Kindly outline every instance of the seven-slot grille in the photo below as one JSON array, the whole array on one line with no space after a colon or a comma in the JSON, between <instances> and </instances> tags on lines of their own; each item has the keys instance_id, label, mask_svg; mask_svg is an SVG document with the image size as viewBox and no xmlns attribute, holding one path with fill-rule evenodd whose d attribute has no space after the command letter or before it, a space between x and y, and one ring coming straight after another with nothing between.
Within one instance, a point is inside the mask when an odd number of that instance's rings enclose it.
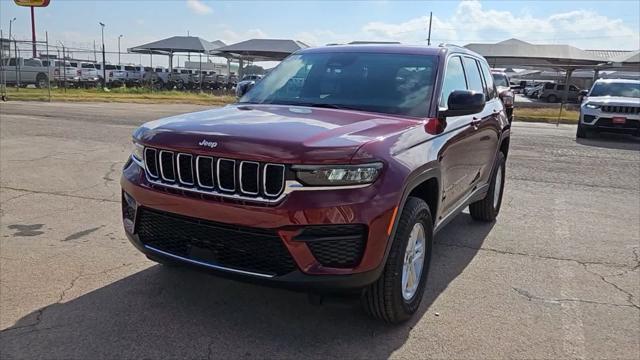
<instances>
[{"instance_id":1,"label":"seven-slot grille","mask_svg":"<svg viewBox=\"0 0 640 360\"><path fill-rule=\"evenodd\" d=\"M630 106L621 106L605 105L601 107L602 112L612 113L629 114L631 115L640 114L640 107Z\"/></svg>"},{"instance_id":2,"label":"seven-slot grille","mask_svg":"<svg viewBox=\"0 0 640 360\"><path fill-rule=\"evenodd\" d=\"M258 199L276 199L283 193L285 182L285 166L281 164L263 163L251 161L245 161L184 153L147 147L144 151L146 173L151 182L182 188L186 190L195 190L222 196L229 195Z\"/></svg>"}]
</instances>

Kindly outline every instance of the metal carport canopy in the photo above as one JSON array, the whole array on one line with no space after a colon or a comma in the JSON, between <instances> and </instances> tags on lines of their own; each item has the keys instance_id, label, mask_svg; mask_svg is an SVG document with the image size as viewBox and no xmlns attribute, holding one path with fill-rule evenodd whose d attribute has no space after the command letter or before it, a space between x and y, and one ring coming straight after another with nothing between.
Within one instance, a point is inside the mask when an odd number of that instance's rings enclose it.
<instances>
[{"instance_id":1,"label":"metal carport canopy","mask_svg":"<svg viewBox=\"0 0 640 360\"><path fill-rule=\"evenodd\" d=\"M199 37L189 36L175 36L128 49L127 50L132 53L164 55L169 55L169 66L171 70L173 66L172 58L174 53L190 53L213 54L213 51L225 45L225 43L219 40L212 42L210 42Z\"/></svg>"},{"instance_id":2,"label":"metal carport canopy","mask_svg":"<svg viewBox=\"0 0 640 360\"><path fill-rule=\"evenodd\" d=\"M300 41L284 39L251 39L215 49L212 54L216 54L223 53L240 60L257 61L280 61L296 51L310 46Z\"/></svg>"},{"instance_id":3,"label":"metal carport canopy","mask_svg":"<svg viewBox=\"0 0 640 360\"><path fill-rule=\"evenodd\" d=\"M528 43L517 39L512 39L494 44L485 44L473 43L464 46L466 48L484 56L492 67L520 66L529 67L537 67L570 70L581 68L586 69L595 69L606 65L607 61L587 52L569 45L540 45Z\"/></svg>"}]
</instances>

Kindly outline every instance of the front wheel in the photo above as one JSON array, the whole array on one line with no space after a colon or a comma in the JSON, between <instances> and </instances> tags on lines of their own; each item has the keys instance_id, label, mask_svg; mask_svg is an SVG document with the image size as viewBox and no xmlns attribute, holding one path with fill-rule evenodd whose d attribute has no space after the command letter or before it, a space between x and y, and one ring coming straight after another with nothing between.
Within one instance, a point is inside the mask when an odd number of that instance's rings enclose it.
<instances>
[{"instance_id":1,"label":"front wheel","mask_svg":"<svg viewBox=\"0 0 640 360\"><path fill-rule=\"evenodd\" d=\"M418 309L422 299L430 262L433 233L433 223L429 207L423 200L415 197L409 197L402 211L397 228L390 252L382 274L378 280L365 289L362 298L362 303L365 310L369 315L389 323L398 323L409 319Z\"/></svg>"},{"instance_id":2,"label":"front wheel","mask_svg":"<svg viewBox=\"0 0 640 360\"><path fill-rule=\"evenodd\" d=\"M489 186L489 190L484 199L475 202L469 205L470 214L473 219L487 222L495 220L499 212L501 205L503 195L505 174L505 155L499 151L494 168L494 172Z\"/></svg>"},{"instance_id":3,"label":"front wheel","mask_svg":"<svg viewBox=\"0 0 640 360\"><path fill-rule=\"evenodd\" d=\"M579 123L578 122L576 133L576 138L587 138L588 134L587 135L587 130Z\"/></svg>"}]
</instances>

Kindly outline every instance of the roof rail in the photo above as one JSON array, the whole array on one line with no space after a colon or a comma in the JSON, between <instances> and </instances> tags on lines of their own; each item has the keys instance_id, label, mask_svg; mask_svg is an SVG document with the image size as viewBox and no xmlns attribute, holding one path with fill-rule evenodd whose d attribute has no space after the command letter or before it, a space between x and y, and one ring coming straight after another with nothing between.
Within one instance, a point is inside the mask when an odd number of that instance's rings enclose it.
<instances>
[{"instance_id":1,"label":"roof rail","mask_svg":"<svg viewBox=\"0 0 640 360\"><path fill-rule=\"evenodd\" d=\"M448 43L441 43L437 46L440 47L454 47L459 48L466 49L465 47L454 44Z\"/></svg>"}]
</instances>

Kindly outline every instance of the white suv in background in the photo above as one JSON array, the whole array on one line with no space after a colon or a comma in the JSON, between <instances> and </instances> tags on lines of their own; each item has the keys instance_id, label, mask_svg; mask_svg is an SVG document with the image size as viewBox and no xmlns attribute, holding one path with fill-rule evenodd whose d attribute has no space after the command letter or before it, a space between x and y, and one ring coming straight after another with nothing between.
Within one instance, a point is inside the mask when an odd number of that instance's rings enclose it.
<instances>
[{"instance_id":1,"label":"white suv in background","mask_svg":"<svg viewBox=\"0 0 640 360\"><path fill-rule=\"evenodd\" d=\"M640 81L636 80L612 79L600 79L595 82L590 90L583 99L580 109L580 116L576 136L579 138L586 138L590 132L608 132L625 133L640 136Z\"/></svg>"}]
</instances>

